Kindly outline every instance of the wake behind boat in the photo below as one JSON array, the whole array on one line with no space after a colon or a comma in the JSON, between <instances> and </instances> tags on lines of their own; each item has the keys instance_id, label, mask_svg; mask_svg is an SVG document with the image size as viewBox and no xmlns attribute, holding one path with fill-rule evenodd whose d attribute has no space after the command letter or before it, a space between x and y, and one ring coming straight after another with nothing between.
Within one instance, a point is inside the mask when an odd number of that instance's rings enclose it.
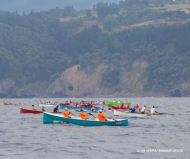
<instances>
[{"instance_id":1,"label":"wake behind boat","mask_svg":"<svg viewBox=\"0 0 190 159\"><path fill-rule=\"evenodd\" d=\"M69 123L82 126L127 126L128 124L128 119L109 119L109 121L97 121L96 119L94 120L89 119L87 120L82 120L82 119L77 117L71 118L66 118L62 116L64 115L60 114L56 114L45 112L43 114L43 122L44 124L51 123L56 123L60 122Z\"/></svg>"}]
</instances>

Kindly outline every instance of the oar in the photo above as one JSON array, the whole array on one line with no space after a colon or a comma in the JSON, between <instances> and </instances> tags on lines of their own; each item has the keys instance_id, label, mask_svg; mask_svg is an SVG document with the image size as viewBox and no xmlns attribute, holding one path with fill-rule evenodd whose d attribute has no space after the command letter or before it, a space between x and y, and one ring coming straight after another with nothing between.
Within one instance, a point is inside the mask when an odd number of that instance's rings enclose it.
<instances>
[{"instance_id":1,"label":"oar","mask_svg":"<svg viewBox=\"0 0 190 159\"><path fill-rule=\"evenodd\" d=\"M88 114L94 117L95 118L96 118L93 114L89 113Z\"/></svg>"},{"instance_id":2,"label":"oar","mask_svg":"<svg viewBox=\"0 0 190 159\"><path fill-rule=\"evenodd\" d=\"M112 118L110 118L116 122L118 122L118 120Z\"/></svg>"},{"instance_id":3,"label":"oar","mask_svg":"<svg viewBox=\"0 0 190 159\"><path fill-rule=\"evenodd\" d=\"M113 118L109 117L108 119L111 119L117 122L119 121Z\"/></svg>"},{"instance_id":4,"label":"oar","mask_svg":"<svg viewBox=\"0 0 190 159\"><path fill-rule=\"evenodd\" d=\"M71 114L75 116L77 116L71 112L68 112Z\"/></svg>"},{"instance_id":5,"label":"oar","mask_svg":"<svg viewBox=\"0 0 190 159\"><path fill-rule=\"evenodd\" d=\"M176 115L174 114L162 113L158 113L158 115Z\"/></svg>"}]
</instances>

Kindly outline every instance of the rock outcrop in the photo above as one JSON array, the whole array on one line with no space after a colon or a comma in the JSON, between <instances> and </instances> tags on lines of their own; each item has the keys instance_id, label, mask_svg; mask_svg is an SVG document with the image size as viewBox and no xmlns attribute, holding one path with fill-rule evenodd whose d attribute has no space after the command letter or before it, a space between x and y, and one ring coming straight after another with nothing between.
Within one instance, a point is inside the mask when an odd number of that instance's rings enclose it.
<instances>
[{"instance_id":1,"label":"rock outcrop","mask_svg":"<svg viewBox=\"0 0 190 159\"><path fill-rule=\"evenodd\" d=\"M13 93L15 86L15 82L10 79L3 79L5 80L1 80L0 83L0 96L1 98L6 97L12 97L14 93Z\"/></svg>"},{"instance_id":2,"label":"rock outcrop","mask_svg":"<svg viewBox=\"0 0 190 159\"><path fill-rule=\"evenodd\" d=\"M135 96L137 90L139 91L138 96L146 96L144 92L143 91L143 86L147 79L140 80L140 76L144 68L145 69L148 65L148 63L144 61L135 61L133 65L134 70L130 72L126 71L123 71L121 75L120 84L116 86L114 84L111 88L106 88L101 85L101 75L105 70L110 68L108 68L103 64L100 65L95 69L90 68L80 69L80 66L78 65L72 67L63 72L60 77L53 82L48 88L44 96L45 97L109 97L113 96L114 97L118 97Z\"/></svg>"},{"instance_id":3,"label":"rock outcrop","mask_svg":"<svg viewBox=\"0 0 190 159\"><path fill-rule=\"evenodd\" d=\"M97 66L99 67L95 70L86 68L87 69L81 70L79 65L76 65L72 67L63 72L60 77L53 82L49 87L46 92L44 96L47 97L80 97L93 96L97 94L95 93L99 93L100 89L100 80L101 74L105 68L105 66L103 65Z\"/></svg>"},{"instance_id":4,"label":"rock outcrop","mask_svg":"<svg viewBox=\"0 0 190 159\"><path fill-rule=\"evenodd\" d=\"M169 90L164 92L155 92L151 91L147 92L143 91L143 86L148 81L146 77L142 78L142 72L148 67L148 63L146 61L136 60L132 65L132 70L123 70L120 77L120 83L117 85L113 85L110 87L104 87L101 83L101 75L109 68L105 65L101 64L95 68L87 68L81 69L79 65L76 65L66 70L52 83L50 85L44 93L43 89L35 89L30 87L26 87L21 89L15 89L15 82L10 79L5 79L0 81L0 98L10 97L8 98L15 97L25 98L38 97L53 97L51 98L58 97L89 97L106 98L115 97L113 98L119 97L123 98L127 97L181 97L190 96L190 81L185 81L187 82L182 83L173 90Z\"/></svg>"}]
</instances>

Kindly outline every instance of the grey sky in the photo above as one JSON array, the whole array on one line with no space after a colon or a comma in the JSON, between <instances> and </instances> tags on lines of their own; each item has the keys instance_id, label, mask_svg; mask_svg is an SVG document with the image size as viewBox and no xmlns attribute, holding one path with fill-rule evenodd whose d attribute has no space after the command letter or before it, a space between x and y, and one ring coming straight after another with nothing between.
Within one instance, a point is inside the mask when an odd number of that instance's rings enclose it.
<instances>
[{"instance_id":1,"label":"grey sky","mask_svg":"<svg viewBox=\"0 0 190 159\"><path fill-rule=\"evenodd\" d=\"M8 11L12 12L17 10L21 14L24 10L27 14L28 13L32 10L36 12L36 11L49 10L55 8L55 7L64 8L64 6L73 6L76 10L92 8L93 5L98 3L99 2L106 2L111 3L116 2L114 3L118 3L122 0L0 0L0 10L3 11Z\"/></svg>"}]
</instances>

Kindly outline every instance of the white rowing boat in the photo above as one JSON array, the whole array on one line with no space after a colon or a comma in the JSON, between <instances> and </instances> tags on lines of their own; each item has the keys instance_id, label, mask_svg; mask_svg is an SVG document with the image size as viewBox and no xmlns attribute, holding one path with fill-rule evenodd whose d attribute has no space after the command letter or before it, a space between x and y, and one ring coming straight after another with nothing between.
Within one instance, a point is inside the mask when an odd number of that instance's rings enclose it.
<instances>
[{"instance_id":1,"label":"white rowing boat","mask_svg":"<svg viewBox=\"0 0 190 159\"><path fill-rule=\"evenodd\" d=\"M38 104L39 107L43 107L41 106L48 107L55 107L57 105L51 104Z\"/></svg>"},{"instance_id":2,"label":"white rowing boat","mask_svg":"<svg viewBox=\"0 0 190 159\"><path fill-rule=\"evenodd\" d=\"M148 114L134 113L129 112L131 111L126 111L112 110L114 111L114 115L119 116L125 116L136 117L140 117L151 116Z\"/></svg>"}]
</instances>

